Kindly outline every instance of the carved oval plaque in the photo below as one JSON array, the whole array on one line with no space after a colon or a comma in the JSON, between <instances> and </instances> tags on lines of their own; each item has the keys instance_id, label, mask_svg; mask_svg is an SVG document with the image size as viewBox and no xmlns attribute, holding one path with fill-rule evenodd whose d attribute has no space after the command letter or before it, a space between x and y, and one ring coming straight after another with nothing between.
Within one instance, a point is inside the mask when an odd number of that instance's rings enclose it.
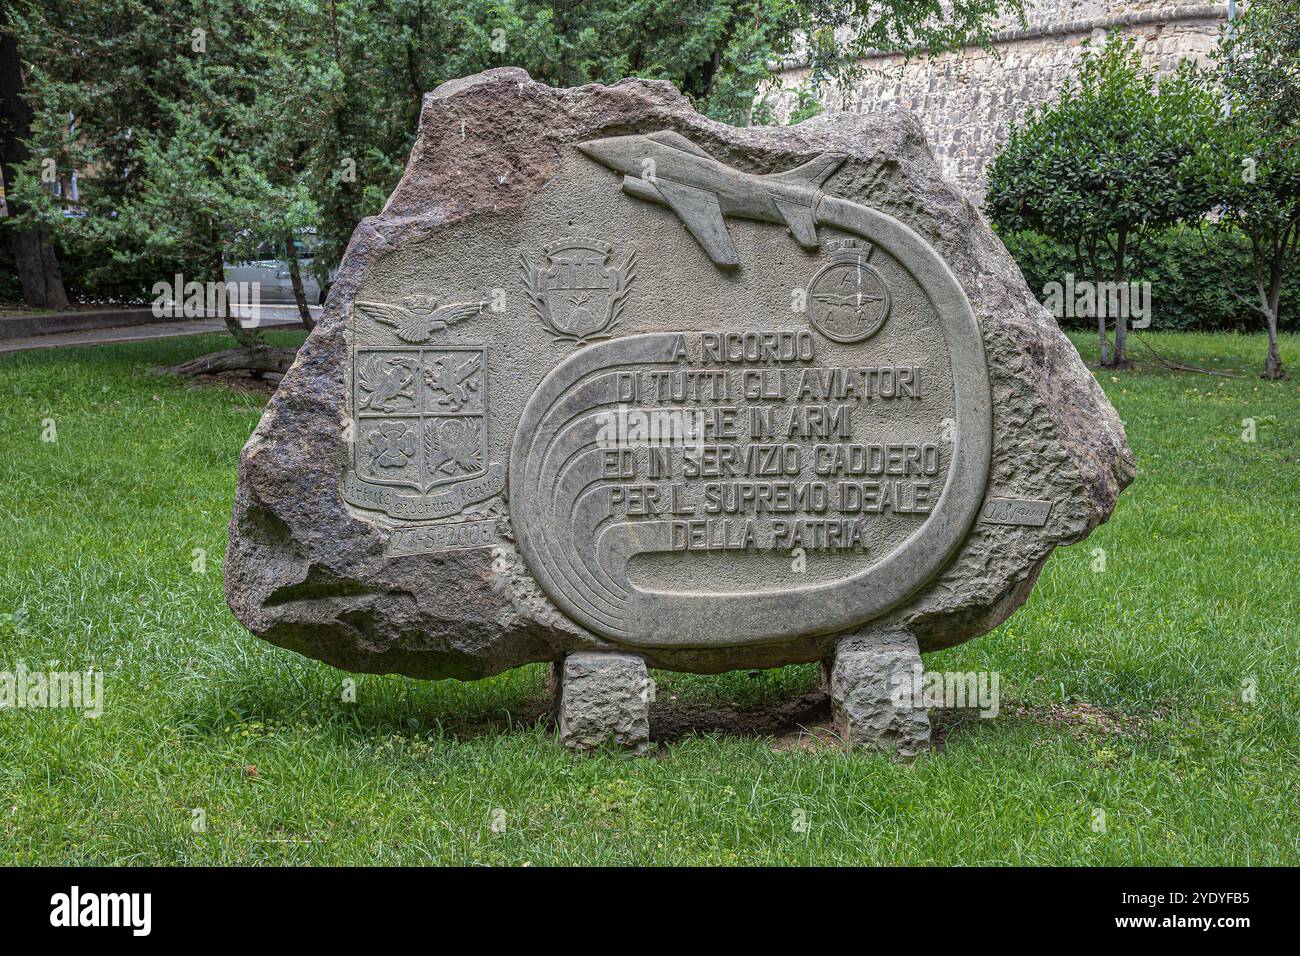
<instances>
[{"instance_id":1,"label":"carved oval plaque","mask_svg":"<svg viewBox=\"0 0 1300 956\"><path fill-rule=\"evenodd\" d=\"M720 203L699 205L688 187L637 179L624 190L672 207L716 264L731 265L736 253L717 212L785 222L801 243L801 218L855 237L835 244L791 311L774 302L771 317L703 315L683 320L683 329L609 337L576 351L546 375L523 408L508 463L511 524L527 565L549 597L577 622L616 641L642 647L730 646L836 632L859 625L909 599L941 569L964 539L983 502L991 451L990 392L983 343L965 294L943 260L911 229L881 212L813 190L770 198L749 193L750 184L719 186ZM607 268L563 278L579 291L569 301L607 303L626 289L632 263L625 260L622 273ZM906 273L908 288L892 290L868 260L879 250ZM622 139L584 144L584 153L620 169ZM918 293L909 324L890 333L891 299ZM585 319L554 323L575 339L602 322ZM933 350L946 352L946 363L922 361Z\"/></svg>"}]
</instances>

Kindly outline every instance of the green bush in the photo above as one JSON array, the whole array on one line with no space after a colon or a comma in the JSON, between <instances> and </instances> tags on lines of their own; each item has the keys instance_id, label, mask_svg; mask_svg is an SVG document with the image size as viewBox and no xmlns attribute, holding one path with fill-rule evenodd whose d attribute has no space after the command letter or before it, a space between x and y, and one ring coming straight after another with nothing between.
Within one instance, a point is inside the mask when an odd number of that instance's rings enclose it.
<instances>
[{"instance_id":1,"label":"green bush","mask_svg":"<svg viewBox=\"0 0 1300 956\"><path fill-rule=\"evenodd\" d=\"M1133 263L1130 280L1151 282L1152 329L1164 331L1234 331L1250 333L1263 331L1262 317L1231 294L1254 297L1249 243L1241 235L1206 228L1204 244L1195 229L1179 226L1153 238ZM1017 261L1032 292L1042 300L1046 283L1064 282L1067 273L1074 273L1077 282L1090 277L1077 269L1071 248L1032 231L1005 233L1000 237ZM1300 332L1300 275L1294 271L1284 279L1280 313L1280 329ZM1092 329L1094 318L1058 318L1062 326Z\"/></svg>"},{"instance_id":2,"label":"green bush","mask_svg":"<svg viewBox=\"0 0 1300 956\"><path fill-rule=\"evenodd\" d=\"M19 303L23 301L23 292L12 250L7 234L0 232L0 302L9 303Z\"/></svg>"},{"instance_id":3,"label":"green bush","mask_svg":"<svg viewBox=\"0 0 1300 956\"><path fill-rule=\"evenodd\" d=\"M159 281L171 283L174 275L179 271L191 279L192 268L181 261L165 257L141 255L132 257L128 262L117 262L108 249L69 241L61 236L56 249L66 292L70 303L108 303L143 306L153 302L152 286ZM24 296L10 245L5 234L0 232L0 285L0 302L22 304Z\"/></svg>"}]
</instances>

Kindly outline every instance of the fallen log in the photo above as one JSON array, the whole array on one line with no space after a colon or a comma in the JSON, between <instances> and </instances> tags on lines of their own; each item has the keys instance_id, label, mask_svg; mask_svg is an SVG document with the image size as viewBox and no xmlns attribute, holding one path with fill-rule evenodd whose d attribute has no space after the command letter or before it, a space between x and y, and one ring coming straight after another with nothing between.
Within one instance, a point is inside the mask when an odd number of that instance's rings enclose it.
<instances>
[{"instance_id":1,"label":"fallen log","mask_svg":"<svg viewBox=\"0 0 1300 956\"><path fill-rule=\"evenodd\" d=\"M180 364L169 369L172 374L188 376L236 371L247 371L257 373L272 372L283 373L287 371L296 357L296 349L258 345L247 348L235 348L207 354Z\"/></svg>"}]
</instances>

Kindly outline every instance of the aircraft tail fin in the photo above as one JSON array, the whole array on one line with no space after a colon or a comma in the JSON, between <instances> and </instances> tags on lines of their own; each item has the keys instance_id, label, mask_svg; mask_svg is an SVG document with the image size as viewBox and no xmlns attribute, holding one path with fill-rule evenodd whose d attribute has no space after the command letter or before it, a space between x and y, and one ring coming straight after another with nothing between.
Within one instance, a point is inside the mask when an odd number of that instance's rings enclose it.
<instances>
[{"instance_id":1,"label":"aircraft tail fin","mask_svg":"<svg viewBox=\"0 0 1300 956\"><path fill-rule=\"evenodd\" d=\"M667 145L702 158L712 158L706 151L685 137L671 130L665 130L650 134L646 138L656 142Z\"/></svg>"},{"instance_id":2,"label":"aircraft tail fin","mask_svg":"<svg viewBox=\"0 0 1300 956\"><path fill-rule=\"evenodd\" d=\"M770 175L764 178L789 184L798 184L819 187L836 171L847 157L840 154L826 153L790 170Z\"/></svg>"}]
</instances>

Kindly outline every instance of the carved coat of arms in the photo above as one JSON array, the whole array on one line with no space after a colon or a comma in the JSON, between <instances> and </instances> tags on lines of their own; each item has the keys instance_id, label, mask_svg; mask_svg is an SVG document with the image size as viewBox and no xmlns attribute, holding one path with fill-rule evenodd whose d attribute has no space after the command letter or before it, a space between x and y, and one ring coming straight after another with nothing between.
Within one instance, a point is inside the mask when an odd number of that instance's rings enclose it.
<instances>
[{"instance_id":1,"label":"carved coat of arms","mask_svg":"<svg viewBox=\"0 0 1300 956\"><path fill-rule=\"evenodd\" d=\"M584 343L610 337L618 324L626 295L634 277L636 257L635 250L629 251L615 264L608 262L613 248L607 243L591 238L569 237L545 247L546 264L538 264L521 254L524 281L534 313L544 326L557 340Z\"/></svg>"},{"instance_id":2,"label":"carved coat of arms","mask_svg":"<svg viewBox=\"0 0 1300 956\"><path fill-rule=\"evenodd\" d=\"M352 348L352 460L344 481L344 496L352 504L409 520L449 517L500 492L504 486L504 467L490 461L487 423L488 349L481 345L420 345L378 344L394 334L398 340L424 342L449 325L479 313L483 303L394 305L368 302L355 304L354 313L358 320L376 323L364 344Z\"/></svg>"}]
</instances>

